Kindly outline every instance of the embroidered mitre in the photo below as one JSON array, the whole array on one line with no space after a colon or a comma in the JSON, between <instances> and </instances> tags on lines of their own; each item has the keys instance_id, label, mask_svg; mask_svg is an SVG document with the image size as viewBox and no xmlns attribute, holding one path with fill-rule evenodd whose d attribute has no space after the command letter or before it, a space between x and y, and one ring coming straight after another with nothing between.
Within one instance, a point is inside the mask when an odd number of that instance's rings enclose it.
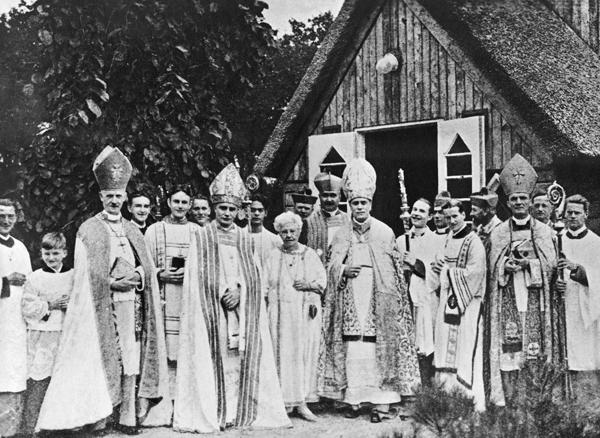
<instances>
[{"instance_id":1,"label":"embroidered mitre","mask_svg":"<svg viewBox=\"0 0 600 438\"><path fill-rule=\"evenodd\" d=\"M342 179L330 173L323 173L323 172L316 175L314 179L314 183L320 193L329 192L334 192L338 194L340 193L342 186Z\"/></svg>"},{"instance_id":2,"label":"embroidered mitre","mask_svg":"<svg viewBox=\"0 0 600 438\"><path fill-rule=\"evenodd\" d=\"M344 191L349 202L357 198L365 198L372 201L376 186L376 172L372 165L364 159L359 158L354 160L348 165L344 171L342 179Z\"/></svg>"},{"instance_id":3,"label":"embroidered mitre","mask_svg":"<svg viewBox=\"0 0 600 438\"><path fill-rule=\"evenodd\" d=\"M529 196L535 187L538 176L535 170L524 157L517 153L513 157L505 166L500 175L500 182L505 193L508 196L515 193L525 193Z\"/></svg>"},{"instance_id":4,"label":"embroidered mitre","mask_svg":"<svg viewBox=\"0 0 600 438\"><path fill-rule=\"evenodd\" d=\"M241 208L243 201L246 197L248 193L244 182L234 164L230 163L215 177L209 188L211 198L211 202L215 205L219 203L231 203Z\"/></svg>"},{"instance_id":5,"label":"embroidered mitre","mask_svg":"<svg viewBox=\"0 0 600 438\"><path fill-rule=\"evenodd\" d=\"M102 152L98 155L93 164L92 169L101 191L102 190L125 190L132 174L132 165L125 155L116 147L106 146Z\"/></svg>"}]
</instances>

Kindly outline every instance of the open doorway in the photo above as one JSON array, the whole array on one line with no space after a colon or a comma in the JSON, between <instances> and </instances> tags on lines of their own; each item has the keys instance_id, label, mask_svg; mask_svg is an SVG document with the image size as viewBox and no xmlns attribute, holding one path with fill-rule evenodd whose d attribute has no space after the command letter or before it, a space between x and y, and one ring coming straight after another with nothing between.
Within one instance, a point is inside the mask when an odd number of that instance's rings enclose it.
<instances>
[{"instance_id":1,"label":"open doorway","mask_svg":"<svg viewBox=\"0 0 600 438\"><path fill-rule=\"evenodd\" d=\"M401 201L397 176L399 167L404 171L408 202L410 206L418 199L422 197L432 201L437 193L438 186L437 131L437 125L433 123L372 132L365 132L365 157L374 167L377 173L377 188L374 196L372 215L392 228L396 235L402 234L404 230L400 218L401 208Z\"/></svg>"}]
</instances>

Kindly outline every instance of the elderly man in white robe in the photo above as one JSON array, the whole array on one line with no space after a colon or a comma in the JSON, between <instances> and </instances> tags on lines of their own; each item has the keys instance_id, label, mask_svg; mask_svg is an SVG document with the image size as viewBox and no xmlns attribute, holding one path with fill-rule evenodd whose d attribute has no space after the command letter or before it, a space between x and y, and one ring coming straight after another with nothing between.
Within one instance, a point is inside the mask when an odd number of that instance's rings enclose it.
<instances>
[{"instance_id":1,"label":"elderly man in white robe","mask_svg":"<svg viewBox=\"0 0 600 438\"><path fill-rule=\"evenodd\" d=\"M466 215L463 204L457 200L451 200L443 208L450 230L445 242L442 253L437 257L432 269L439 276L440 296L436 320L434 362L436 377L447 389L460 388L473 399L477 410L485 410L485 397L483 381L482 331L483 327L481 307L486 285L486 253L481 241L465 222Z\"/></svg>"},{"instance_id":2,"label":"elderly man in white robe","mask_svg":"<svg viewBox=\"0 0 600 438\"><path fill-rule=\"evenodd\" d=\"M558 268L564 271L564 280L557 280L557 289L565 294L566 336L568 368L572 378L573 394L579 398L596 397L600 388L600 267L600 237L585 226L589 208L589 201L583 196L577 194L566 198L565 218L567 227L562 233L562 255L558 261Z\"/></svg>"},{"instance_id":3,"label":"elderly man in white robe","mask_svg":"<svg viewBox=\"0 0 600 438\"><path fill-rule=\"evenodd\" d=\"M316 380L319 349L320 344L307 335L311 323L321 325L321 315L318 311L321 304L321 297L326 285L326 272L319 257L313 249L298 243L298 239L302 226L301 217L289 211L281 214L275 219L274 226L283 241L283 246L271 253L266 269L268 277L268 308L271 334L276 362L284 400L288 413L295 409L299 416L309 421L316 421L317 417L308 409L307 402L318 401L311 397L317 384Z\"/></svg>"},{"instance_id":4,"label":"elderly man in white robe","mask_svg":"<svg viewBox=\"0 0 600 438\"><path fill-rule=\"evenodd\" d=\"M422 383L426 385L432 382L435 372L433 365L435 317L439 300L436 293L435 276L430 267L435 260L436 254L440 252L444 241L426 226L428 222L432 217L432 205L428 200L421 198L413 204L411 212L411 220L412 226L408 233L398 237L396 241L399 250L403 255L405 270L408 274L409 291L413 307L413 318L415 322L415 346L417 350Z\"/></svg>"},{"instance_id":5,"label":"elderly man in white robe","mask_svg":"<svg viewBox=\"0 0 600 438\"><path fill-rule=\"evenodd\" d=\"M26 276L32 272L29 253L23 243L11 236L16 220L15 204L9 199L0 199L0 275L2 279L2 287L0 295L0 436L6 437L18 434L23 410L23 392L26 388L27 376L27 341L26 326L22 316L21 303Z\"/></svg>"}]
</instances>

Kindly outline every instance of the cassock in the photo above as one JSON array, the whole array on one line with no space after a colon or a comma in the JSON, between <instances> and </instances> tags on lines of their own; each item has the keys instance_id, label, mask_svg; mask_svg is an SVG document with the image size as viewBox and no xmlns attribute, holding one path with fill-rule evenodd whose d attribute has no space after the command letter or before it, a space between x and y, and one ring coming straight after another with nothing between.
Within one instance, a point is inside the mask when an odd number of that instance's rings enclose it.
<instances>
[{"instance_id":1,"label":"cassock","mask_svg":"<svg viewBox=\"0 0 600 438\"><path fill-rule=\"evenodd\" d=\"M2 294L0 298L0 365L0 436L9 436L18 432L23 407L22 400L22 392L26 389L27 373L27 350L26 325L21 312L21 303L23 292L23 287L9 284L6 277L15 271L27 276L32 270L28 251L22 242L10 236L6 238L0 236L0 277L2 277Z\"/></svg>"},{"instance_id":2,"label":"cassock","mask_svg":"<svg viewBox=\"0 0 600 438\"><path fill-rule=\"evenodd\" d=\"M399 403L401 395L412 395L414 386L420 382L419 370L414 342L414 326L399 253L396 247L393 231L386 225L372 216L362 224L354 222L342 226L336 234L330 248L330 258L323 316L323 338L320 357L319 392L322 396L343 401L352 405L368 402L375 404ZM356 278L347 279L342 275L345 265L361 266L360 274Z\"/></svg>"},{"instance_id":3,"label":"cassock","mask_svg":"<svg viewBox=\"0 0 600 438\"><path fill-rule=\"evenodd\" d=\"M238 427L269 428L291 426L285 410L275 365L260 277L260 263L253 253L251 239L248 232L236 226L225 229L213 222L193 234L184 278L178 360L187 365L178 369L173 426L175 430L192 432L211 433L224 429L228 424ZM226 310L220 302L227 289L240 287L240 304L234 311Z\"/></svg>"},{"instance_id":4,"label":"cassock","mask_svg":"<svg viewBox=\"0 0 600 438\"><path fill-rule=\"evenodd\" d=\"M172 417L172 402L175 392L179 330L181 306L181 300L183 284L163 283L159 281L165 332L167 357L169 367L170 397L164 400L155 407L151 409L143 423L144 426L170 425ZM191 236L199 226L186 220L181 223L177 223L168 216L162 221L149 226L145 234L144 239L157 270L168 270L174 265L173 261L175 257L175 266L183 267L180 259L187 260Z\"/></svg>"},{"instance_id":5,"label":"cassock","mask_svg":"<svg viewBox=\"0 0 600 438\"><path fill-rule=\"evenodd\" d=\"M564 276L567 286L565 297L567 348L569 370L575 372L573 381L576 389L580 382L585 387L586 380L590 380L591 388L597 396L598 386L598 379L595 374L600 368L600 237L585 226L576 231L568 230L563 232L562 249L566 258L579 265L578 269L573 271L565 270ZM576 395L580 392L574 391Z\"/></svg>"},{"instance_id":6,"label":"cassock","mask_svg":"<svg viewBox=\"0 0 600 438\"><path fill-rule=\"evenodd\" d=\"M434 338L435 316L437 310L438 298L436 292L437 285L434 279L435 273L431 270L431 266L442 247L445 239L441 239L426 226L421 233L413 227L409 232L410 244L410 251L416 259L415 266L411 269L412 273L408 287L414 310L415 332L415 346L419 355L430 356L434 350ZM396 243L401 254L406 250L406 235L397 237Z\"/></svg>"},{"instance_id":7,"label":"cassock","mask_svg":"<svg viewBox=\"0 0 600 438\"><path fill-rule=\"evenodd\" d=\"M327 279L325 270L316 252L310 248L300 244L298 249L289 251L282 248L272 252L267 265L268 281L268 309L271 335L277 368L286 407L293 407L308 402L317 402L317 369L320 340L306 335L311 324L321 326L321 312L318 311L321 305L320 294L324 291ZM311 287L311 291L298 291L293 286L294 280L306 280Z\"/></svg>"},{"instance_id":8,"label":"cassock","mask_svg":"<svg viewBox=\"0 0 600 438\"><path fill-rule=\"evenodd\" d=\"M439 276L440 294L436 318L434 363L437 378L448 389L455 387L462 388L466 393L474 398L476 410L485 410L485 397L483 384L482 335L483 324L482 319L482 300L485 292L486 270L486 254L482 243L475 233L466 226L456 233L451 231L447 236L441 256L446 263Z\"/></svg>"},{"instance_id":9,"label":"cassock","mask_svg":"<svg viewBox=\"0 0 600 438\"><path fill-rule=\"evenodd\" d=\"M49 430L71 429L100 421L111 415L115 406L120 404L120 423L129 426L135 426L135 399L139 398L157 401L168 396L168 376L163 325L161 316L159 291L154 267L139 229L121 217L102 212L83 223L78 231L75 245L73 290L64 321L61 339L52 376L40 413L36 429ZM143 289L126 292L110 291L109 283L111 271L118 256L128 261L143 277Z\"/></svg>"},{"instance_id":10,"label":"cassock","mask_svg":"<svg viewBox=\"0 0 600 438\"><path fill-rule=\"evenodd\" d=\"M552 230L546 225L529 216L521 220L510 218L494 229L490 237L489 269L488 288L490 324L490 402L501 407L506 403L501 373L520 370L525 360L535 360L543 357L548 361L559 362L558 347L553 334L557 333L555 323L558 318L557 307L552 305L550 284L556 261L556 252ZM509 257L529 259L529 265L525 270L517 271L514 275L505 271L505 263Z\"/></svg>"}]
</instances>

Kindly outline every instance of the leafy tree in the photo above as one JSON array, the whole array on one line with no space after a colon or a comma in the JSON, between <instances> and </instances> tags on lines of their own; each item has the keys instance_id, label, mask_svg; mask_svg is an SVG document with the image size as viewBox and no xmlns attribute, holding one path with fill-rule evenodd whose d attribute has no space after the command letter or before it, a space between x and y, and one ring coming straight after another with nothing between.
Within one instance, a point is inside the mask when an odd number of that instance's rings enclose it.
<instances>
[{"instance_id":1,"label":"leafy tree","mask_svg":"<svg viewBox=\"0 0 600 438\"><path fill-rule=\"evenodd\" d=\"M39 41L40 53L37 72L41 83L31 85L44 99L47 115L30 147L22 149L19 157L28 228L37 232L62 227L71 231L91 213L97 210L97 189L90 167L97 153L107 144L117 146L129 156L134 167L134 182L153 185L184 182L191 183L199 190L205 190L215 172L231 159L230 132L220 110L217 90L236 90L231 99L243 99L250 86L264 72L264 60L273 43L273 31L261 16L266 4L258 0L191 0L185 1L155 0L143 2L128 0L37 0L30 8L29 16Z\"/></svg>"},{"instance_id":2,"label":"leafy tree","mask_svg":"<svg viewBox=\"0 0 600 438\"><path fill-rule=\"evenodd\" d=\"M222 99L227 103L235 103L234 106L222 106L223 113L232 132L232 148L249 170L253 164L255 156L259 154L300 81L334 19L331 12L326 12L309 19L307 24L294 19L290 19L291 32L278 38L265 63L266 74L257 82L245 100Z\"/></svg>"}]
</instances>

